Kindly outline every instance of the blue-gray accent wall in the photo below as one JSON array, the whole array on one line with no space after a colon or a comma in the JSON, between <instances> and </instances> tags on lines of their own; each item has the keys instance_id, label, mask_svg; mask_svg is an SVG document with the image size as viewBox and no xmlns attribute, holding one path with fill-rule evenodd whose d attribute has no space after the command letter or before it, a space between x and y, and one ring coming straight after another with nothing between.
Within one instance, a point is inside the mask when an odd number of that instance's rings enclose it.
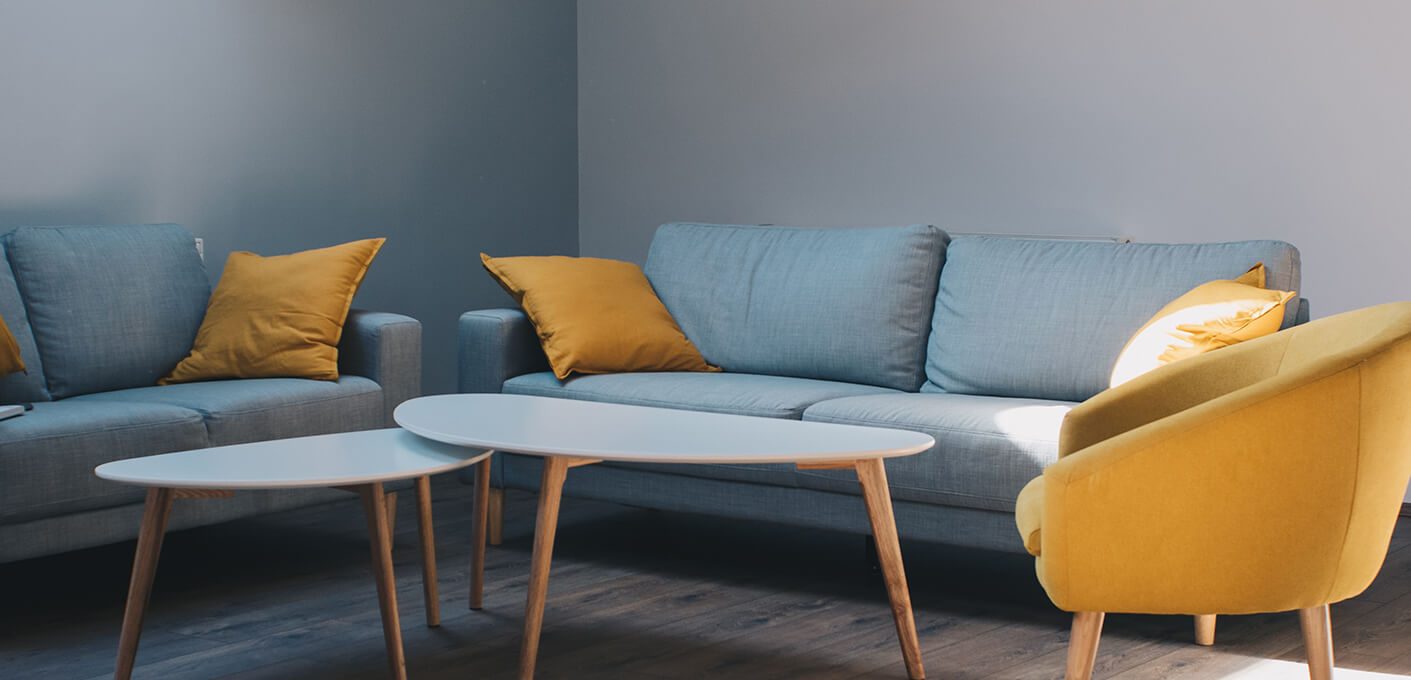
<instances>
[{"instance_id":1,"label":"blue-gray accent wall","mask_svg":"<svg viewBox=\"0 0 1411 680\"><path fill-rule=\"evenodd\" d=\"M0 4L0 232L22 224L180 222L206 241L207 262L214 278L231 249L277 254L373 236L389 237L355 304L359 307L410 314L424 322L424 387L433 392L454 389L456 319L460 312L507 302L479 266L479 250L498 254L577 253L576 27L573 0L405 1L188 2L184 0L60 3L22 0Z\"/></svg>"}]
</instances>

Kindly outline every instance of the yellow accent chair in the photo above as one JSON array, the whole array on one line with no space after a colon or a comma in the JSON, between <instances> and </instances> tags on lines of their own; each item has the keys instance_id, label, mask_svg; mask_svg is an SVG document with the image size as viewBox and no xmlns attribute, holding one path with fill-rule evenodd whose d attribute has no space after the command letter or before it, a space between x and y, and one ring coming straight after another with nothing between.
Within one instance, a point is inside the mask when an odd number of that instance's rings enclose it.
<instances>
[{"instance_id":1,"label":"yellow accent chair","mask_svg":"<svg viewBox=\"0 0 1411 680\"><path fill-rule=\"evenodd\" d=\"M1333 316L1166 366L1096 396L1069 412L1061 431L1059 460L1026 486L1018 500L1017 523L1045 591L1059 608L1074 613L1066 677L1082 679L1091 677L1105 612L1196 615L1198 640L1213 640L1215 615L1299 611L1312 679L1330 679L1333 665L1329 605L1361 594L1381 568L1411 474L1411 302L1387 304Z\"/></svg>"}]
</instances>

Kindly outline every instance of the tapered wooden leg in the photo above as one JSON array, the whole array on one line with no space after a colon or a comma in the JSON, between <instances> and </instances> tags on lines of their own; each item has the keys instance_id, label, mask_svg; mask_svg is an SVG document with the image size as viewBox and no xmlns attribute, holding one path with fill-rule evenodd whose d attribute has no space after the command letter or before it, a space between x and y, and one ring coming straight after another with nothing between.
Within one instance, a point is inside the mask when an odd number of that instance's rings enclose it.
<instances>
[{"instance_id":1,"label":"tapered wooden leg","mask_svg":"<svg viewBox=\"0 0 1411 680\"><path fill-rule=\"evenodd\" d=\"M1074 614L1067 659L1066 680L1088 680L1092 676L1105 614L1101 612L1078 612Z\"/></svg>"},{"instance_id":2,"label":"tapered wooden leg","mask_svg":"<svg viewBox=\"0 0 1411 680\"><path fill-rule=\"evenodd\" d=\"M491 462L489 457L477 464L472 521L473 529L470 580L469 609L480 610L483 605L484 572L486 553L487 525L490 502L490 472Z\"/></svg>"},{"instance_id":3,"label":"tapered wooden leg","mask_svg":"<svg viewBox=\"0 0 1411 680\"><path fill-rule=\"evenodd\" d=\"M1328 605L1299 610L1309 669L1310 680L1331 680L1334 666L1333 644L1332 640L1330 610Z\"/></svg>"},{"instance_id":4,"label":"tapered wooden leg","mask_svg":"<svg viewBox=\"0 0 1411 680\"><path fill-rule=\"evenodd\" d=\"M115 680L127 680L131 677L146 609L148 602L173 498L172 490L164 488L150 488L147 493L142 523L139 534L124 615L114 676Z\"/></svg>"},{"instance_id":5,"label":"tapered wooden leg","mask_svg":"<svg viewBox=\"0 0 1411 680\"><path fill-rule=\"evenodd\" d=\"M519 676L521 680L530 680L534 675L547 592L549 574L561 496L569 461L561 457L545 457L544 462L532 556L526 608L524 634L521 651Z\"/></svg>"},{"instance_id":6,"label":"tapered wooden leg","mask_svg":"<svg viewBox=\"0 0 1411 680\"><path fill-rule=\"evenodd\" d=\"M398 680L405 680L406 673L396 596L395 578L390 545L390 536L387 509L387 498L379 482L358 487L364 506L370 538L372 562L383 626L385 643L392 677Z\"/></svg>"},{"instance_id":7,"label":"tapered wooden leg","mask_svg":"<svg viewBox=\"0 0 1411 680\"><path fill-rule=\"evenodd\" d=\"M488 541L490 545L498 546L502 544L503 538L503 532L504 490L499 488L491 488L488 494Z\"/></svg>"},{"instance_id":8,"label":"tapered wooden leg","mask_svg":"<svg viewBox=\"0 0 1411 680\"><path fill-rule=\"evenodd\" d=\"M1215 642L1217 615L1194 615L1195 635L1195 643L1202 646L1213 646Z\"/></svg>"},{"instance_id":9,"label":"tapered wooden leg","mask_svg":"<svg viewBox=\"0 0 1411 680\"><path fill-rule=\"evenodd\" d=\"M385 496L385 502L389 543L388 541L389 548L395 541L395 535L397 515L397 499L398 497L396 492L388 492L384 494Z\"/></svg>"},{"instance_id":10,"label":"tapered wooden leg","mask_svg":"<svg viewBox=\"0 0 1411 680\"><path fill-rule=\"evenodd\" d=\"M415 486L416 491L419 538L421 555L426 622L429 627L437 627L440 623L438 580L430 481L429 475L417 478Z\"/></svg>"},{"instance_id":11,"label":"tapered wooden leg","mask_svg":"<svg viewBox=\"0 0 1411 680\"><path fill-rule=\"evenodd\" d=\"M925 676L901 553L884 465L882 459L858 460L855 467L862 489L865 502L871 523L879 560L892 608L895 624L909 678L919 680Z\"/></svg>"}]
</instances>

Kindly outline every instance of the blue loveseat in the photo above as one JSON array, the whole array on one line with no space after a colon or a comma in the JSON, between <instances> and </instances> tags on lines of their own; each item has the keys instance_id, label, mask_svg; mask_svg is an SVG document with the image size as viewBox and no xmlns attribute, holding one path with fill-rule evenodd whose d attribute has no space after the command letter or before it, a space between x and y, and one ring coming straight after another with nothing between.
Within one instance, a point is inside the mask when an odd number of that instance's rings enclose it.
<instances>
[{"instance_id":1,"label":"blue loveseat","mask_svg":"<svg viewBox=\"0 0 1411 680\"><path fill-rule=\"evenodd\" d=\"M389 426L391 409L420 390L420 323L402 315L355 311L349 315L340 347L340 379L335 382L294 379L228 380L157 387L155 383L189 352L207 305L211 284L192 235L175 224L89 227L22 227L0 237L0 313L19 342L28 373L0 377L0 404L33 403L33 412L0 422L0 563L123 540L136 536L142 511L143 489L99 480L91 472L97 465L114 460L193 448ZM171 517L172 528L190 527L342 497L334 491L246 493L224 502L185 505Z\"/></svg>"},{"instance_id":2,"label":"blue loveseat","mask_svg":"<svg viewBox=\"0 0 1411 680\"><path fill-rule=\"evenodd\" d=\"M471 310L460 318L460 389L464 392L502 392L918 430L937 439L932 451L887 463L899 531L903 537L1023 553L1012 515L1021 487L1057 458L1059 428L1068 409L1106 388L1116 356L1133 333L1165 304L1203 281L1238 277L1258 261L1267 265L1269 288L1299 290L1300 253L1288 243L1273 241L1176 245L962 236L951 238L935 227L813 229L669 223L657 231L644 267L653 287L690 339L724 373L647 373L583 376L562 382L553 378L527 317L517 309ZM791 466L664 466L619 464L587 467L569 477L565 494L646 507L868 532L852 473L796 470ZM500 455L491 482L499 488L538 489L539 460ZM1307 320L1307 302L1288 307L1284 326Z\"/></svg>"}]
</instances>

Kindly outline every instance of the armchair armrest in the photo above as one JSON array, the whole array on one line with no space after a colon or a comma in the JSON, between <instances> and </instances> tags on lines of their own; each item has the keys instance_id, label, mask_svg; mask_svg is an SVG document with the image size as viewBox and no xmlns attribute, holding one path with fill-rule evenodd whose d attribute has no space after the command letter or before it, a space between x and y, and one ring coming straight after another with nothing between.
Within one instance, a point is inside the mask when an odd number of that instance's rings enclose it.
<instances>
[{"instance_id":1,"label":"armchair armrest","mask_svg":"<svg viewBox=\"0 0 1411 680\"><path fill-rule=\"evenodd\" d=\"M339 349L340 373L365 377L374 380L382 387L385 404L385 421L388 426L393 425L392 412L398 404L421 394L421 324L416 319L398 314L351 310L345 323Z\"/></svg>"},{"instance_id":2,"label":"armchair armrest","mask_svg":"<svg viewBox=\"0 0 1411 680\"><path fill-rule=\"evenodd\" d=\"M500 393L504 381L519 375L548 370L549 365L535 331L524 312L516 309L490 309L465 312L459 319L459 392L464 393Z\"/></svg>"},{"instance_id":3,"label":"armchair armrest","mask_svg":"<svg viewBox=\"0 0 1411 680\"><path fill-rule=\"evenodd\" d=\"M1065 418L1060 433L1060 458L1110 438L1208 402L1265 379L1278 371L1283 355L1281 350L1270 351L1269 344L1288 344L1290 334L1275 334L1184 360L1140 376L1115 388L1102 392L1072 409Z\"/></svg>"},{"instance_id":4,"label":"armchair armrest","mask_svg":"<svg viewBox=\"0 0 1411 680\"><path fill-rule=\"evenodd\" d=\"M1359 470L1360 426L1364 383L1361 363L1340 363L1272 378L1140 426L1066 456L1044 471L1040 568L1049 596L1064 610L1179 614L1244 613L1299 609L1349 597L1369 584L1381 563L1365 564L1366 547L1386 537L1350 533L1358 485L1401 484L1367 479Z\"/></svg>"}]
</instances>

